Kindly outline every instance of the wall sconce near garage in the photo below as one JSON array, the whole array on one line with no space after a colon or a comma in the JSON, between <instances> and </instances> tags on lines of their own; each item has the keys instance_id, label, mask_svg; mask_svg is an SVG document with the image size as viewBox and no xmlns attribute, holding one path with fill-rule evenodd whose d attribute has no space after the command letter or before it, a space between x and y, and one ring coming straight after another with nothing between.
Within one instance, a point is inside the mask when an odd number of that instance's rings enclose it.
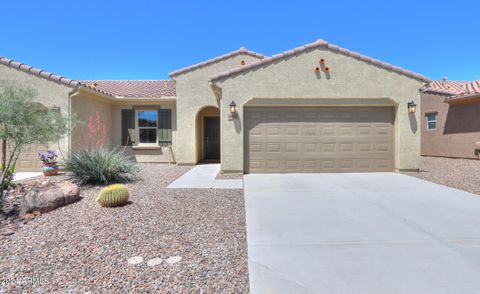
<instances>
[{"instance_id":1,"label":"wall sconce near garage","mask_svg":"<svg viewBox=\"0 0 480 294\"><path fill-rule=\"evenodd\" d=\"M229 119L231 120L237 118L238 116L236 108L236 104L233 100L229 105L230 114Z\"/></svg>"},{"instance_id":2,"label":"wall sconce near garage","mask_svg":"<svg viewBox=\"0 0 480 294\"><path fill-rule=\"evenodd\" d=\"M232 101L229 106L230 108L230 113L232 114L236 113L236 105L234 101Z\"/></svg>"},{"instance_id":3,"label":"wall sconce near garage","mask_svg":"<svg viewBox=\"0 0 480 294\"><path fill-rule=\"evenodd\" d=\"M410 101L412 102L408 102L407 106L409 114L410 113L415 113L416 111L416 106L417 106L414 101Z\"/></svg>"}]
</instances>

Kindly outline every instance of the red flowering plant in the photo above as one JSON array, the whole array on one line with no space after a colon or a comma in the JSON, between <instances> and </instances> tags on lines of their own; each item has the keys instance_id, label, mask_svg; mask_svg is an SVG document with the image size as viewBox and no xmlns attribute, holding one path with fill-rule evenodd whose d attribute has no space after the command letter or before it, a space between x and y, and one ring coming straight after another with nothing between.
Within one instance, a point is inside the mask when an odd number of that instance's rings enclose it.
<instances>
[{"instance_id":1,"label":"red flowering plant","mask_svg":"<svg viewBox=\"0 0 480 294\"><path fill-rule=\"evenodd\" d=\"M134 157L117 148L110 148L109 143L106 120L102 120L99 110L94 115L90 115L87 119L87 126L83 130L88 130L80 133L81 137L88 133L88 139L83 138L85 143L84 148L72 152L65 163L65 169L71 176L76 181L81 184L87 183L108 184L113 183L126 182L137 179L139 170Z\"/></svg>"},{"instance_id":2,"label":"red flowering plant","mask_svg":"<svg viewBox=\"0 0 480 294\"><path fill-rule=\"evenodd\" d=\"M91 147L95 146L97 148L101 147L105 145L107 141L107 130L106 125L104 122L102 123L99 110L98 112L97 110L95 117L92 115L89 116L88 130L90 142L89 146Z\"/></svg>"}]
</instances>

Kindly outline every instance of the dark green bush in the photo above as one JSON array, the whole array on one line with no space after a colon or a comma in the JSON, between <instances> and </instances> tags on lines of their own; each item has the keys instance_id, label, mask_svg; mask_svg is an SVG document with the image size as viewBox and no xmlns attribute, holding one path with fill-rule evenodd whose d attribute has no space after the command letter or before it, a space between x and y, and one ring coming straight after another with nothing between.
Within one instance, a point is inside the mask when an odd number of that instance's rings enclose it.
<instances>
[{"instance_id":1,"label":"dark green bush","mask_svg":"<svg viewBox=\"0 0 480 294\"><path fill-rule=\"evenodd\" d=\"M14 170L14 166L10 166L7 170L6 177L5 175L5 180L3 186L0 191L0 196L2 195L1 191L8 189L12 184L13 179L15 171ZM3 167L0 163L0 176L3 169Z\"/></svg>"},{"instance_id":2,"label":"dark green bush","mask_svg":"<svg viewBox=\"0 0 480 294\"><path fill-rule=\"evenodd\" d=\"M74 152L71 155L65 162L65 170L71 173L72 177L81 184L88 183L98 183L102 184L119 183L123 183L137 179L139 170L137 165L133 158L118 149L111 150L104 148L93 148Z\"/></svg>"}]
</instances>

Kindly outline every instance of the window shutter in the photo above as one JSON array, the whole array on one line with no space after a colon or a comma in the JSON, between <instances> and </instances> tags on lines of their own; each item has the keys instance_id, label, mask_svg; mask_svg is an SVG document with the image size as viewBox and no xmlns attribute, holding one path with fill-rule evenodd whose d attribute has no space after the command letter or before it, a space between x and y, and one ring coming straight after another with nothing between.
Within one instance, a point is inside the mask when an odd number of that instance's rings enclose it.
<instances>
[{"instance_id":1,"label":"window shutter","mask_svg":"<svg viewBox=\"0 0 480 294\"><path fill-rule=\"evenodd\" d=\"M121 145L123 146L127 145L130 146L135 143L135 114L134 110L130 109L122 109L121 113L122 127L122 139Z\"/></svg>"},{"instance_id":2,"label":"window shutter","mask_svg":"<svg viewBox=\"0 0 480 294\"><path fill-rule=\"evenodd\" d=\"M158 112L158 137L159 145L162 146L170 146L172 143L172 127L171 109L159 109Z\"/></svg>"}]
</instances>

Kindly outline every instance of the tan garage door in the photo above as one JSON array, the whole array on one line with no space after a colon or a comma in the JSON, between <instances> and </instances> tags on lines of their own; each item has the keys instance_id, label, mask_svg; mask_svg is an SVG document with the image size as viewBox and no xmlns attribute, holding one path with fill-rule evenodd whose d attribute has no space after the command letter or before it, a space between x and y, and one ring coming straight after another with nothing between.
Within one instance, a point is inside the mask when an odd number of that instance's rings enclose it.
<instances>
[{"instance_id":1,"label":"tan garage door","mask_svg":"<svg viewBox=\"0 0 480 294\"><path fill-rule=\"evenodd\" d=\"M394 167L394 132L393 121L394 121L393 107L311 107L307 108L295 107L246 107L245 118L245 172L250 173L324 172L359 172L392 171Z\"/></svg>"},{"instance_id":2,"label":"tan garage door","mask_svg":"<svg viewBox=\"0 0 480 294\"><path fill-rule=\"evenodd\" d=\"M37 153L40 151L45 151L48 149L47 145L41 144L31 144L23 147L22 152L17 161L15 169L18 172L41 172L42 164L37 157Z\"/></svg>"}]
</instances>

